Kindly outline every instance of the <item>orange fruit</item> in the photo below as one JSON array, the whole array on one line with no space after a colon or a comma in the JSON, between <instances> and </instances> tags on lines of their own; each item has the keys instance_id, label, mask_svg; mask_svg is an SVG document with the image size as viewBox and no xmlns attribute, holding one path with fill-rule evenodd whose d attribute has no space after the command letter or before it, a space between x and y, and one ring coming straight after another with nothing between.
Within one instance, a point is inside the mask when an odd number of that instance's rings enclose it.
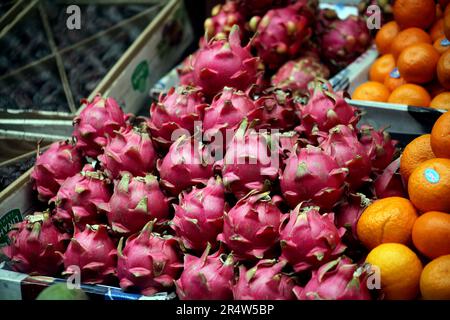
<instances>
[{"instance_id":1,"label":"orange fruit","mask_svg":"<svg viewBox=\"0 0 450 320\"><path fill-rule=\"evenodd\" d=\"M436 13L436 9L434 0L396 0L393 9L394 18L402 29L406 28L415 27L425 29L429 27L434 22Z\"/></svg>"},{"instance_id":2,"label":"orange fruit","mask_svg":"<svg viewBox=\"0 0 450 320\"><path fill-rule=\"evenodd\" d=\"M388 75L385 79L384 84L391 93L393 91L397 88L402 85L408 83L401 77L395 78L390 75Z\"/></svg>"},{"instance_id":3,"label":"orange fruit","mask_svg":"<svg viewBox=\"0 0 450 320\"><path fill-rule=\"evenodd\" d=\"M437 20L436 21L431 28L429 32L432 41L434 41L443 36L445 36L444 33L444 21L442 18Z\"/></svg>"},{"instance_id":4,"label":"orange fruit","mask_svg":"<svg viewBox=\"0 0 450 320\"><path fill-rule=\"evenodd\" d=\"M378 246L371 251L366 258L366 262L380 269L381 289L384 295L384 299L391 300L410 300L415 298L419 295L420 279L422 271L422 263L414 252L405 245L396 243L386 243Z\"/></svg>"},{"instance_id":5,"label":"orange fruit","mask_svg":"<svg viewBox=\"0 0 450 320\"><path fill-rule=\"evenodd\" d=\"M397 59L401 52L406 48L411 45L418 43L427 43L431 44L432 40L430 36L423 30L418 28L408 28L398 33L398 35L394 38L392 42L390 51L394 56L395 59Z\"/></svg>"},{"instance_id":6,"label":"orange fruit","mask_svg":"<svg viewBox=\"0 0 450 320\"><path fill-rule=\"evenodd\" d=\"M417 217L417 212L411 202L407 199L399 197L389 197L377 200L367 207L363 212L357 224L357 235L359 239L368 249L372 249L383 243L399 243L406 244L410 243L412 228Z\"/></svg>"},{"instance_id":7,"label":"orange fruit","mask_svg":"<svg viewBox=\"0 0 450 320\"><path fill-rule=\"evenodd\" d=\"M398 25L395 21L390 21L381 27L381 28L377 33L375 39L375 43L378 50L381 54L385 54L389 53L391 44L396 35L399 33L400 29ZM443 27L443 22L442 24L442 29Z\"/></svg>"},{"instance_id":8,"label":"orange fruit","mask_svg":"<svg viewBox=\"0 0 450 320\"><path fill-rule=\"evenodd\" d=\"M450 212L450 159L440 158L435 158L422 162L411 174L408 181L408 191L409 197L414 206L422 212L433 211L437 211Z\"/></svg>"},{"instance_id":9,"label":"orange fruit","mask_svg":"<svg viewBox=\"0 0 450 320\"><path fill-rule=\"evenodd\" d=\"M450 300L450 255L445 255L433 260L426 265L423 270L420 279L420 291L423 299L428 300Z\"/></svg>"},{"instance_id":10,"label":"orange fruit","mask_svg":"<svg viewBox=\"0 0 450 320\"><path fill-rule=\"evenodd\" d=\"M443 92L434 97L430 103L430 107L438 109L449 110L450 110L450 92Z\"/></svg>"},{"instance_id":11,"label":"orange fruit","mask_svg":"<svg viewBox=\"0 0 450 320\"><path fill-rule=\"evenodd\" d=\"M401 76L408 82L420 84L429 82L434 78L436 71L436 67L439 60L440 56L436 49L431 44L425 43L418 43L408 47L403 50L398 58L397 64Z\"/></svg>"},{"instance_id":12,"label":"orange fruit","mask_svg":"<svg viewBox=\"0 0 450 320\"><path fill-rule=\"evenodd\" d=\"M369 73L369 79L372 81L376 81L382 83L383 83L385 79L389 74L395 67L396 66L394 56L391 54L385 54L374 61L374 62L370 68Z\"/></svg>"},{"instance_id":13,"label":"orange fruit","mask_svg":"<svg viewBox=\"0 0 450 320\"><path fill-rule=\"evenodd\" d=\"M390 92L384 85L378 82L373 81L369 81L358 86L355 90L352 95L352 99L357 100L375 101L380 102L385 102L389 99Z\"/></svg>"},{"instance_id":14,"label":"orange fruit","mask_svg":"<svg viewBox=\"0 0 450 320\"><path fill-rule=\"evenodd\" d=\"M445 113L437 119L432 129L431 136L431 147L436 157L450 158L450 113Z\"/></svg>"},{"instance_id":15,"label":"orange fruit","mask_svg":"<svg viewBox=\"0 0 450 320\"><path fill-rule=\"evenodd\" d=\"M440 36L442 37L437 38L434 43L433 46L440 55L441 55L447 50L450 48L450 46L446 45L442 45L443 41L446 39L445 36Z\"/></svg>"},{"instance_id":16,"label":"orange fruit","mask_svg":"<svg viewBox=\"0 0 450 320\"><path fill-rule=\"evenodd\" d=\"M406 182L408 181L409 177L415 168L421 163L427 160L435 158L435 156L432 150L430 142L431 138L431 134L426 134L418 137L411 141L405 148L401 156L400 161L400 171L401 175Z\"/></svg>"},{"instance_id":17,"label":"orange fruit","mask_svg":"<svg viewBox=\"0 0 450 320\"><path fill-rule=\"evenodd\" d=\"M428 107L431 100L429 93L422 87L414 84L405 84L400 86L393 91L389 97L388 102L393 103L405 104L415 106Z\"/></svg>"},{"instance_id":18,"label":"orange fruit","mask_svg":"<svg viewBox=\"0 0 450 320\"><path fill-rule=\"evenodd\" d=\"M422 215L415 221L412 232L412 238L414 246L425 256L431 259L437 258L437 257L450 254L450 214L436 211L430 211Z\"/></svg>"},{"instance_id":19,"label":"orange fruit","mask_svg":"<svg viewBox=\"0 0 450 320\"><path fill-rule=\"evenodd\" d=\"M441 56L438 62L437 67L437 73L438 79L442 86L447 89L450 89L450 50L446 50Z\"/></svg>"}]
</instances>

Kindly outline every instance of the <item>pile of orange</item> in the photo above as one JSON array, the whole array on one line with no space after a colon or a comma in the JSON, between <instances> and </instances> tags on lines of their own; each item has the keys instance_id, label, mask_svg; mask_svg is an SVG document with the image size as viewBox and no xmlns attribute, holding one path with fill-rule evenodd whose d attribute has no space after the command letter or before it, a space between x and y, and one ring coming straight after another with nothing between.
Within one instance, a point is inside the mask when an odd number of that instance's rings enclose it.
<instances>
[{"instance_id":1,"label":"pile of orange","mask_svg":"<svg viewBox=\"0 0 450 320\"><path fill-rule=\"evenodd\" d=\"M357 235L362 244L370 251L366 259L373 267L374 272L379 271L383 298L388 299L450 299L450 112L446 112L435 122L431 134L423 135L410 142L403 151L400 161L400 172L408 191L409 198L393 197L376 200L364 210L357 224Z\"/></svg>"},{"instance_id":2,"label":"pile of orange","mask_svg":"<svg viewBox=\"0 0 450 320\"><path fill-rule=\"evenodd\" d=\"M369 73L369 81L358 86L351 97L356 100L367 100L371 101L395 103L449 110L450 104L450 6L448 1L441 1L437 4L432 0L396 0L393 10L395 20L387 23L376 33L375 43L381 56L372 64Z\"/></svg>"}]
</instances>

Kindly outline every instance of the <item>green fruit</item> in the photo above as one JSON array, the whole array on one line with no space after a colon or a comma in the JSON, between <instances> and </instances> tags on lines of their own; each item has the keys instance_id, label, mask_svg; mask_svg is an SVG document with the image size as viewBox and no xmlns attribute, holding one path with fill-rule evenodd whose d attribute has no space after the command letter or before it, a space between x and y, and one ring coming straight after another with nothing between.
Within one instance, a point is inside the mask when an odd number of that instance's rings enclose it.
<instances>
[{"instance_id":1,"label":"green fruit","mask_svg":"<svg viewBox=\"0 0 450 320\"><path fill-rule=\"evenodd\" d=\"M88 296L80 289L71 289L67 288L67 283L59 283L50 286L43 290L38 296L35 300L89 300Z\"/></svg>"}]
</instances>

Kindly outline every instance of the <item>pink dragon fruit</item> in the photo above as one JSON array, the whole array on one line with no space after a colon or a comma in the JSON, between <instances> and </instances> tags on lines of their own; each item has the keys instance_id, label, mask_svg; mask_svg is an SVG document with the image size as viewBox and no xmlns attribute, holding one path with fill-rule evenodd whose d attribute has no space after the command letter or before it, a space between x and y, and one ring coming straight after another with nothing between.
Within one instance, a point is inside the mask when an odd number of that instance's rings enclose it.
<instances>
[{"instance_id":1,"label":"pink dragon fruit","mask_svg":"<svg viewBox=\"0 0 450 320\"><path fill-rule=\"evenodd\" d=\"M389 134L384 130L376 131L373 127L366 125L362 125L360 129L361 136L360 141L363 145L372 162L372 167L376 170L383 170L392 162L396 149L397 141L391 139Z\"/></svg>"},{"instance_id":2,"label":"pink dragon fruit","mask_svg":"<svg viewBox=\"0 0 450 320\"><path fill-rule=\"evenodd\" d=\"M380 199L388 197L406 197L406 193L400 173L398 172L400 165L400 158L398 158L389 165L376 179L374 183L374 194L377 199Z\"/></svg>"},{"instance_id":3,"label":"pink dragon fruit","mask_svg":"<svg viewBox=\"0 0 450 320\"><path fill-rule=\"evenodd\" d=\"M239 268L239 278L236 284L233 288L233 295L235 300L292 300L296 298L293 293L293 289L295 285L294 280L287 275L282 273L282 270L286 263L267 259L265 260L260 260L256 265L256 266L248 270L242 265Z\"/></svg>"},{"instance_id":4,"label":"pink dragon fruit","mask_svg":"<svg viewBox=\"0 0 450 320\"><path fill-rule=\"evenodd\" d=\"M72 275L81 271L81 281L84 283L94 284L107 283L113 283L116 274L117 252L113 239L108 235L108 231L106 225L87 225L83 232L75 228L73 237L63 256L65 269L62 275Z\"/></svg>"},{"instance_id":5,"label":"pink dragon fruit","mask_svg":"<svg viewBox=\"0 0 450 320\"><path fill-rule=\"evenodd\" d=\"M249 45L242 47L238 27L234 25L227 40L217 40L213 38L204 48L200 49L196 57L194 65L194 79L197 86L201 87L204 93L210 98L222 90L226 86L235 88L239 90L245 90L253 83L255 83L259 73L258 69L259 59L252 56Z\"/></svg>"},{"instance_id":6,"label":"pink dragon fruit","mask_svg":"<svg viewBox=\"0 0 450 320\"><path fill-rule=\"evenodd\" d=\"M180 194L179 205L174 205L175 215L172 221L172 227L183 244L184 247L193 250L202 252L206 248L207 242L215 247L217 235L223 230L223 217L225 208L224 191L224 187L220 177L216 178L211 177L205 188L195 188L189 193L183 192Z\"/></svg>"},{"instance_id":7,"label":"pink dragon fruit","mask_svg":"<svg viewBox=\"0 0 450 320\"><path fill-rule=\"evenodd\" d=\"M289 205L293 208L297 206L300 202L310 202L326 210L332 208L340 199L343 193L345 180L348 170L339 166L334 159L319 148L308 145L306 148L301 148L291 153L290 157L286 160L286 166L280 178L280 184L282 193Z\"/></svg>"},{"instance_id":8,"label":"pink dragon fruit","mask_svg":"<svg viewBox=\"0 0 450 320\"><path fill-rule=\"evenodd\" d=\"M233 296L231 289L232 283L234 279L234 262L232 254L228 255L223 254L220 250L214 254L208 255L211 248L209 244L200 258L188 254L184 256L184 270L179 279L175 282L177 295L182 300L231 300Z\"/></svg>"},{"instance_id":9,"label":"pink dragon fruit","mask_svg":"<svg viewBox=\"0 0 450 320\"><path fill-rule=\"evenodd\" d=\"M223 161L220 165L222 170L222 175L224 183L228 190L232 192L238 199L241 198L253 190L258 191L262 191L267 188L268 184L275 180L279 174L279 153L275 150L271 149L271 144L270 137L257 133L253 130L247 128L247 121L244 120L227 148Z\"/></svg>"},{"instance_id":10,"label":"pink dragon fruit","mask_svg":"<svg viewBox=\"0 0 450 320\"><path fill-rule=\"evenodd\" d=\"M206 19L204 25L206 35L210 38L216 36L225 37L229 34L231 30L234 25L239 25L240 30L244 30L245 24L246 23L245 16L239 10L237 3L233 1L228 1L224 4L219 4L212 8L211 17Z\"/></svg>"},{"instance_id":11,"label":"pink dragon fruit","mask_svg":"<svg viewBox=\"0 0 450 320\"><path fill-rule=\"evenodd\" d=\"M299 118L297 114L299 110L297 104L289 94L281 90L274 90L274 91L259 98L255 103L256 106L262 110L261 124L257 127L262 128L292 130L299 122Z\"/></svg>"},{"instance_id":12,"label":"pink dragon fruit","mask_svg":"<svg viewBox=\"0 0 450 320\"><path fill-rule=\"evenodd\" d=\"M257 194L251 193L237 202L237 203L229 212L224 214L224 223L223 232L218 236L218 240L226 244L238 260L249 260L262 259L272 255L275 246L279 237L278 229L281 221L281 213L270 197L268 192Z\"/></svg>"},{"instance_id":13,"label":"pink dragon fruit","mask_svg":"<svg viewBox=\"0 0 450 320\"><path fill-rule=\"evenodd\" d=\"M144 176L148 173L151 173L156 167L156 163L157 155L154 149L153 144L146 127L138 128L129 127L120 129L113 138L108 138L108 142L104 149L104 153L97 157L108 176L114 179L119 178L124 172L128 172L135 176Z\"/></svg>"},{"instance_id":14,"label":"pink dragon fruit","mask_svg":"<svg viewBox=\"0 0 450 320\"><path fill-rule=\"evenodd\" d=\"M187 130L190 134L194 134L194 122L203 120L204 109L208 106L204 101L204 97L199 88L185 86L181 86L176 88L171 88L166 95L160 94L159 102L151 104L150 113L149 127L154 141L164 148L168 148L173 141L171 136L175 130L182 129Z\"/></svg>"},{"instance_id":15,"label":"pink dragon fruit","mask_svg":"<svg viewBox=\"0 0 450 320\"><path fill-rule=\"evenodd\" d=\"M359 115L357 113L357 109L349 105L344 98L344 92L334 92L329 82L317 81L310 85L310 97L308 102L306 105L301 107L301 124L296 130L305 133L306 136L311 139L321 137L319 136L327 135L329 130L339 124L349 125L350 124L355 127L359 119Z\"/></svg>"},{"instance_id":16,"label":"pink dragon fruit","mask_svg":"<svg viewBox=\"0 0 450 320\"><path fill-rule=\"evenodd\" d=\"M25 220L13 226L8 235L11 240L9 246L3 248L3 253L11 260L13 269L19 272L35 275L42 275L55 276L62 270L63 261L60 254L65 251L69 238L68 234L60 232L52 222L48 212L36 212L26 217Z\"/></svg>"},{"instance_id":17,"label":"pink dragon fruit","mask_svg":"<svg viewBox=\"0 0 450 320\"><path fill-rule=\"evenodd\" d=\"M150 220L157 219L157 224L160 225L167 221L169 214L169 202L161 190L157 178L151 174L144 177L133 177L128 173L123 175L120 181L116 181L114 192L109 202L99 207L107 213L108 222L114 232L120 234L129 235L140 231Z\"/></svg>"},{"instance_id":18,"label":"pink dragon fruit","mask_svg":"<svg viewBox=\"0 0 450 320\"><path fill-rule=\"evenodd\" d=\"M365 209L371 202L365 195L361 193L355 194L349 194L347 200L343 203L337 209L335 219L335 225L339 228L343 228L347 229L347 233L349 236L345 239L349 239L351 243L356 243L358 239L357 235L356 230L357 223L362 213Z\"/></svg>"},{"instance_id":19,"label":"pink dragon fruit","mask_svg":"<svg viewBox=\"0 0 450 320\"><path fill-rule=\"evenodd\" d=\"M193 86L194 84L193 66L195 61L196 55L197 55L199 51L198 50L193 53L184 59L180 67L177 68L177 72L179 77L179 81L180 85L187 86Z\"/></svg>"},{"instance_id":20,"label":"pink dragon fruit","mask_svg":"<svg viewBox=\"0 0 450 320\"><path fill-rule=\"evenodd\" d=\"M310 36L311 30L308 24L308 18L302 14L300 9L302 5L300 3L277 9L273 9L267 12L262 19L256 16L251 19L249 23L251 29L256 32L253 44L262 60L265 65L272 70L276 69L286 61L299 55L302 43Z\"/></svg>"},{"instance_id":21,"label":"pink dragon fruit","mask_svg":"<svg viewBox=\"0 0 450 320\"><path fill-rule=\"evenodd\" d=\"M280 228L280 243L282 251L280 260L288 262L292 266L297 273L306 270L319 266L342 254L346 247L340 240L345 233L345 228L337 228L334 223L334 213L328 213L321 215L318 207L308 207L302 210L300 203L289 215L284 218Z\"/></svg>"},{"instance_id":22,"label":"pink dragon fruit","mask_svg":"<svg viewBox=\"0 0 450 320\"><path fill-rule=\"evenodd\" d=\"M332 23L339 19L337 13L332 9L329 8L319 9L318 11L314 30L316 35L321 35L328 31L329 30Z\"/></svg>"},{"instance_id":23,"label":"pink dragon fruit","mask_svg":"<svg viewBox=\"0 0 450 320\"><path fill-rule=\"evenodd\" d=\"M85 102L88 104L74 120L74 129L73 134L77 141L76 146L78 148L82 151L84 155L94 158L101 153L102 149L106 144L107 136L114 136L116 130L118 130L125 125L125 115L117 103L113 98L104 98L99 95L97 95L91 103Z\"/></svg>"},{"instance_id":24,"label":"pink dragon fruit","mask_svg":"<svg viewBox=\"0 0 450 320\"><path fill-rule=\"evenodd\" d=\"M371 295L367 285L367 279L369 275L368 265L359 266L346 257L341 257L336 260L330 262L324 265L317 270L313 271L311 280L306 285L303 289L296 287L294 292L299 300L371 300Z\"/></svg>"},{"instance_id":25,"label":"pink dragon fruit","mask_svg":"<svg viewBox=\"0 0 450 320\"><path fill-rule=\"evenodd\" d=\"M203 125L204 132L206 137L212 137L219 132L222 132L222 137L226 137L226 129L236 129L244 117L251 121L262 118L261 108L257 108L255 104L244 92L228 87L224 87L221 93L215 96L210 106L205 109L205 115Z\"/></svg>"},{"instance_id":26,"label":"pink dragon fruit","mask_svg":"<svg viewBox=\"0 0 450 320\"><path fill-rule=\"evenodd\" d=\"M73 147L69 142L55 142L45 152L40 155L38 151L35 165L31 175L33 182L33 188L37 190L39 200L46 201L55 196L65 179L78 173L82 167L82 158L78 150Z\"/></svg>"},{"instance_id":27,"label":"pink dragon fruit","mask_svg":"<svg viewBox=\"0 0 450 320\"><path fill-rule=\"evenodd\" d=\"M322 58L336 71L346 66L352 62L366 50L370 44L371 40L368 28L364 19L360 17L352 15L344 20L337 19L330 24L328 28L324 30L323 34L319 34L319 44L322 49Z\"/></svg>"},{"instance_id":28,"label":"pink dragon fruit","mask_svg":"<svg viewBox=\"0 0 450 320\"><path fill-rule=\"evenodd\" d=\"M189 138L182 136L172 144L164 159L159 159L157 163L157 169L160 173L161 183L172 195L177 195L185 189L200 184L206 184L209 178L213 176L213 162L204 145L195 138Z\"/></svg>"},{"instance_id":29,"label":"pink dragon fruit","mask_svg":"<svg viewBox=\"0 0 450 320\"><path fill-rule=\"evenodd\" d=\"M369 177L371 170L371 161L363 145L359 142L355 131L352 126L338 125L329 131L330 133L326 140L321 144L321 148L329 155L336 160L339 166L344 167L348 169L348 174L346 178L351 190L356 190L361 187L364 183L372 181Z\"/></svg>"},{"instance_id":30,"label":"pink dragon fruit","mask_svg":"<svg viewBox=\"0 0 450 320\"><path fill-rule=\"evenodd\" d=\"M178 244L174 237L168 236L162 236L152 232L154 222L150 221L139 234L135 234L128 238L124 247L124 238L121 238L118 248L118 260L117 271L121 288L125 290L138 291L145 295L152 295L157 292L171 289L175 280L182 271L183 266L179 251Z\"/></svg>"},{"instance_id":31,"label":"pink dragon fruit","mask_svg":"<svg viewBox=\"0 0 450 320\"><path fill-rule=\"evenodd\" d=\"M83 171L65 180L55 197L49 201L56 203L56 213L54 216L55 220L61 222L66 228L71 229L74 222L79 228L83 229L85 224L95 224L99 222L99 213L101 204L109 201L111 194L107 181L100 172L90 171Z\"/></svg>"},{"instance_id":32,"label":"pink dragon fruit","mask_svg":"<svg viewBox=\"0 0 450 320\"><path fill-rule=\"evenodd\" d=\"M330 76L330 70L323 64L320 61L317 57L310 55L308 56L304 56L297 59L286 62L277 72L272 78L271 83L274 86L284 90L289 90L296 94L302 95L307 93L308 84L318 77L326 79Z\"/></svg>"}]
</instances>

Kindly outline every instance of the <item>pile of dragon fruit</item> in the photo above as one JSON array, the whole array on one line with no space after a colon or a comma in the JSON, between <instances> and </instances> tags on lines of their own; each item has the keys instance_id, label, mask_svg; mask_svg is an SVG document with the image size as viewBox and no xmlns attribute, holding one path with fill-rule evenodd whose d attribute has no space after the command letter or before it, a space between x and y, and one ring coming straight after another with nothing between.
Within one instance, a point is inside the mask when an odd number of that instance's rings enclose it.
<instances>
[{"instance_id":1,"label":"pile of dragon fruit","mask_svg":"<svg viewBox=\"0 0 450 320\"><path fill-rule=\"evenodd\" d=\"M223 4L219 4L212 9L212 16L204 21L205 35L200 38L198 50L185 59L178 71L181 85L190 85L202 82L215 82L217 77L227 66L209 65L206 61L211 53L205 54L204 48L210 46L211 39L226 39L234 28L239 28L239 35L255 55L259 57L257 68L260 76L257 80L285 89L300 93L306 93L308 83L316 77L327 79L351 63L367 49L371 42L371 37L364 16L351 15L345 19L339 19L335 11L331 9L319 9L318 0L228 0ZM251 60L244 63L245 67L236 74L234 83L236 88L246 90L245 85L239 86L245 78L252 75L255 63ZM205 91L205 95L212 95L212 91ZM221 88L222 83L218 81L216 86ZM203 72L199 73L198 68L204 68ZM222 47L220 43L215 47Z\"/></svg>"},{"instance_id":2,"label":"pile of dragon fruit","mask_svg":"<svg viewBox=\"0 0 450 320\"><path fill-rule=\"evenodd\" d=\"M367 253L356 237L356 224L364 208L374 199L405 194L399 177L396 144L385 131L359 124L360 116L357 109L348 104L345 92L335 92L325 80L318 79L310 84L306 96L283 86L271 86L259 79L260 57L252 55L250 48L242 45L239 28L233 27L227 38L212 39L196 53L191 85L181 85L170 90L150 106L149 117L126 116L113 98L94 97L75 119L72 140L54 143L37 158L31 177L40 211L28 216L9 233L10 244L4 251L13 269L23 273L63 277L80 274L82 283L118 285L125 291L150 295L160 292L176 292L179 299L373 299L378 295L366 285L372 269L364 261Z\"/></svg>"}]
</instances>

